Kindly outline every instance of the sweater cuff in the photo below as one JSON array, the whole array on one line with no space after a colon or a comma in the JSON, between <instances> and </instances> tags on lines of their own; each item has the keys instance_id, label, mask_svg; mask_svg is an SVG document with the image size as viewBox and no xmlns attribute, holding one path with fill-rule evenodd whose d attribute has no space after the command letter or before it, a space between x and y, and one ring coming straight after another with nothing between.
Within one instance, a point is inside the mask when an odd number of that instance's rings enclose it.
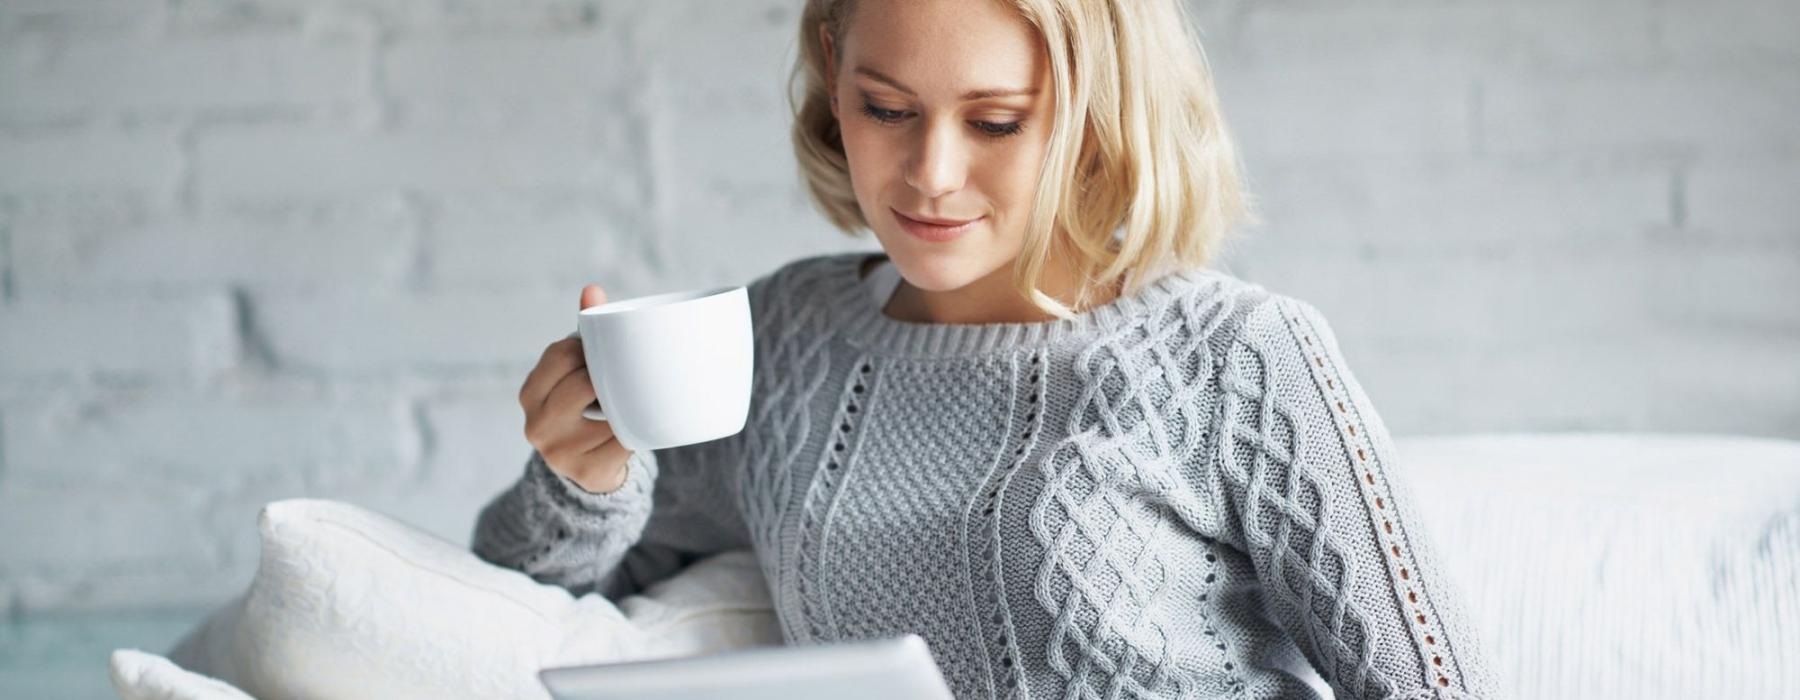
<instances>
[{"instance_id":1,"label":"sweater cuff","mask_svg":"<svg viewBox=\"0 0 1800 700\"><path fill-rule=\"evenodd\" d=\"M623 510L634 510L648 504L655 473L655 461L653 453L631 452L628 456L625 467L627 471L625 482L612 492L604 493L588 491L573 480L557 473L549 467L540 454L534 450L528 467L529 473L543 495L559 507L590 513L611 513Z\"/></svg>"}]
</instances>

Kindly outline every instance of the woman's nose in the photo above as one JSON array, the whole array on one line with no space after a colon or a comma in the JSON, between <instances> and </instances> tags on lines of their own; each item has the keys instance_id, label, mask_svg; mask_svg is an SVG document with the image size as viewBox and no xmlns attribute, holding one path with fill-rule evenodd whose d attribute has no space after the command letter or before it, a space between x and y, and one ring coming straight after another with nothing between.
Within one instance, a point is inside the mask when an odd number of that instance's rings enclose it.
<instances>
[{"instance_id":1,"label":"woman's nose","mask_svg":"<svg viewBox=\"0 0 1800 700\"><path fill-rule=\"evenodd\" d=\"M968 169L968 152L955 122L930 124L924 128L916 141L906 172L906 182L926 198L935 198L955 192L964 186Z\"/></svg>"}]
</instances>

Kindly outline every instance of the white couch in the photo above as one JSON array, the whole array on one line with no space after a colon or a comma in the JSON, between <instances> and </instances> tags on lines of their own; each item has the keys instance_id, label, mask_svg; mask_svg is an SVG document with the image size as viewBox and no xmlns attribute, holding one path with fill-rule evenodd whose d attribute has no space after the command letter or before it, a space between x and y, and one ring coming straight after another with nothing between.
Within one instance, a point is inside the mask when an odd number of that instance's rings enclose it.
<instances>
[{"instance_id":1,"label":"white couch","mask_svg":"<svg viewBox=\"0 0 1800 700\"><path fill-rule=\"evenodd\" d=\"M1800 698L1800 442L1714 436L1565 434L1454 436L1397 440L1401 461L1453 579L1466 596L1497 671L1515 698ZM112 657L113 683L124 698L348 697L543 697L531 674L540 666L710 651L779 641L764 588L747 552L723 556L617 608L594 596L577 599L519 574L487 565L447 543L353 506L317 501L285 501L263 511L264 557L252 589L191 633L170 655L187 670L153 653L121 648Z\"/></svg>"}]
</instances>

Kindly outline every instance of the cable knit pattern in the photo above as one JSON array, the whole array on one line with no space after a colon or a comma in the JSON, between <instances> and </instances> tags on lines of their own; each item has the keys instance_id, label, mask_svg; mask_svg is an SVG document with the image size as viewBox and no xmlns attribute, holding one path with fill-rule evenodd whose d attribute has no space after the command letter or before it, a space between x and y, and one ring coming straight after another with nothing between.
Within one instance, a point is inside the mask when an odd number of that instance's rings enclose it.
<instances>
[{"instance_id":1,"label":"cable knit pattern","mask_svg":"<svg viewBox=\"0 0 1800 700\"><path fill-rule=\"evenodd\" d=\"M921 324L888 318L861 278L866 252L799 259L749 284L756 332L755 391L746 430L723 440L633 455L625 487L597 495L551 473L533 453L522 479L481 511L473 540L478 556L571 589L623 596L667 577L698 557L736 547L756 550L787 638L797 644L916 633L924 637L958 698L1297 698L1315 694L1280 662L1305 658L1342 698L1491 698L1494 686L1453 584L1442 573L1383 424L1346 366L1328 324L1314 307L1213 270L1178 271L1073 319L1023 324Z\"/></svg>"}]
</instances>

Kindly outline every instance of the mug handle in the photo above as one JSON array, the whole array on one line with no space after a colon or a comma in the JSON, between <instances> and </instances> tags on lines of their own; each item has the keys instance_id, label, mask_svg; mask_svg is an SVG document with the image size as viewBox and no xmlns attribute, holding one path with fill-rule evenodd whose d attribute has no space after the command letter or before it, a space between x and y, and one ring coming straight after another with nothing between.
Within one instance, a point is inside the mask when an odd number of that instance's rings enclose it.
<instances>
[{"instance_id":1,"label":"mug handle","mask_svg":"<svg viewBox=\"0 0 1800 700\"><path fill-rule=\"evenodd\" d=\"M588 419L598 421L604 421L608 420L604 414L602 409L597 399L582 411L582 416ZM580 333L579 329L571 334L567 337L579 337ZM591 374L590 381L593 381Z\"/></svg>"}]
</instances>

